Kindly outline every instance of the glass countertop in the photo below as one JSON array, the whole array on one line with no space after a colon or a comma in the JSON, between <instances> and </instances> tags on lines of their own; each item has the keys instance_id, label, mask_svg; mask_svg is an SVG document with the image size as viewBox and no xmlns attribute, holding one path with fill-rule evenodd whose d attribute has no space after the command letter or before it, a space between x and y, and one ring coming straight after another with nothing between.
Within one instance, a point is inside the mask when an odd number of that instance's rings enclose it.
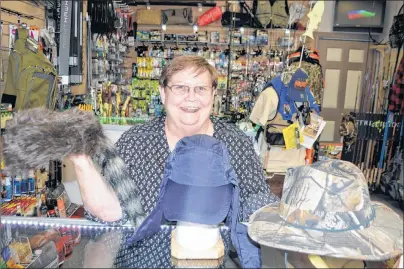
<instances>
[{"instance_id":1,"label":"glass countertop","mask_svg":"<svg viewBox=\"0 0 404 269\"><path fill-rule=\"evenodd\" d=\"M171 255L171 233L176 225L162 225L160 232L149 238L133 245L128 245L127 240L135 231L134 226L128 225L113 227L83 219L43 218L33 217L17 217L1 216L0 247L1 253L0 268L144 268L241 268L233 252L225 252L225 256L214 261L200 260L192 260L181 267ZM285 253L280 250L261 246L262 267L266 268L285 268ZM289 262L297 262L294 268L316 268L302 261L308 259L296 253L289 253ZM391 268L387 261L382 262L367 262L367 268ZM224 225L221 229L221 235L226 249L230 249L226 242L229 242L229 230ZM303 267L298 265L308 265Z\"/></svg>"},{"instance_id":2,"label":"glass countertop","mask_svg":"<svg viewBox=\"0 0 404 269\"><path fill-rule=\"evenodd\" d=\"M160 232L149 238L133 245L128 245L127 240L134 232L134 227L127 225L116 227L108 226L82 219L7 217L3 216L1 220L0 247L3 260L0 264L0 268L132 268L180 268L171 255L171 233L175 225L162 225ZM226 255L222 259L215 261L220 269L229 259ZM220 232L228 235L227 228L223 227Z\"/></svg>"}]
</instances>

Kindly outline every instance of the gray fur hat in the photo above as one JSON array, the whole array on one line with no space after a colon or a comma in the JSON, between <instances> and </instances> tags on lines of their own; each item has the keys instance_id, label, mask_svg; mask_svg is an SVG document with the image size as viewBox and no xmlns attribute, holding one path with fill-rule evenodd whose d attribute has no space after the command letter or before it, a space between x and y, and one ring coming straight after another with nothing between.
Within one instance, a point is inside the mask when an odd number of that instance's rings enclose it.
<instances>
[{"instance_id":1,"label":"gray fur hat","mask_svg":"<svg viewBox=\"0 0 404 269\"><path fill-rule=\"evenodd\" d=\"M84 154L92 158L106 184L114 190L122 204L121 204L133 225L139 226L144 218L144 212L138 194L137 186L131 179L127 171L125 164L118 154L113 144L104 133L98 118L92 112L84 112L77 109L67 110L63 112L53 111L43 108L33 108L16 113L12 120L7 121L3 144L6 171L14 175L25 170L47 168L50 160L61 160L73 154Z\"/></svg>"},{"instance_id":2,"label":"gray fur hat","mask_svg":"<svg viewBox=\"0 0 404 269\"><path fill-rule=\"evenodd\" d=\"M96 117L93 113L84 112L77 109L67 110L63 112L54 111L43 108L35 108L33 109L23 110L15 114L13 118L6 123L6 130L3 137L4 141L4 154L7 171L14 172L18 170L37 169L48 167L50 160L60 160L72 154L85 154L89 156L93 156L101 145L111 144L103 133L101 125Z\"/></svg>"}]
</instances>

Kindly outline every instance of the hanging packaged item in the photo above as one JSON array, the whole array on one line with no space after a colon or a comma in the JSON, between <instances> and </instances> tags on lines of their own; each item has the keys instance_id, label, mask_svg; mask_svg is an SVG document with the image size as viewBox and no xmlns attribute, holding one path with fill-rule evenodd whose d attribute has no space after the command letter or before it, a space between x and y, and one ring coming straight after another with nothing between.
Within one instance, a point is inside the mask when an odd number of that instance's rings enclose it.
<instances>
[{"instance_id":1,"label":"hanging packaged item","mask_svg":"<svg viewBox=\"0 0 404 269\"><path fill-rule=\"evenodd\" d=\"M237 28L245 26L246 27L251 25L252 23L252 17L247 13L234 13L227 11L223 13L221 21L223 27L224 26L228 26L232 25L233 14L234 16L234 20L235 22L234 27Z\"/></svg>"},{"instance_id":2,"label":"hanging packaged item","mask_svg":"<svg viewBox=\"0 0 404 269\"><path fill-rule=\"evenodd\" d=\"M200 31L202 32L198 32L197 36L197 40L200 42L208 42L208 32L206 31Z\"/></svg>"},{"instance_id":3,"label":"hanging packaged item","mask_svg":"<svg viewBox=\"0 0 404 269\"><path fill-rule=\"evenodd\" d=\"M254 28L264 28L260 22L253 13L254 13L246 2L247 1L229 1L229 4L226 4L226 11L222 14L222 18L221 22L223 26L228 26L232 25L237 28L242 26Z\"/></svg>"},{"instance_id":4,"label":"hanging packaged item","mask_svg":"<svg viewBox=\"0 0 404 269\"><path fill-rule=\"evenodd\" d=\"M198 35L194 34L192 35L188 35L187 37L187 41L197 41L198 39Z\"/></svg>"},{"instance_id":5,"label":"hanging packaged item","mask_svg":"<svg viewBox=\"0 0 404 269\"><path fill-rule=\"evenodd\" d=\"M210 24L216 21L221 19L223 12L222 14L222 9L219 7L217 6L210 9L203 14L198 18L198 25L201 26L205 26Z\"/></svg>"},{"instance_id":6,"label":"hanging packaged item","mask_svg":"<svg viewBox=\"0 0 404 269\"><path fill-rule=\"evenodd\" d=\"M163 24L168 25L192 25L193 23L193 19L192 8L183 8L181 9L172 9L162 10L161 13L161 20Z\"/></svg>"},{"instance_id":7,"label":"hanging packaged item","mask_svg":"<svg viewBox=\"0 0 404 269\"><path fill-rule=\"evenodd\" d=\"M5 90L2 99L5 98L5 95L16 97L15 109L18 110L36 107L45 107L51 109L55 107L58 95L57 78L57 73L55 68L43 53L34 39L30 38L27 29L19 28L16 33L16 40L14 45L14 49L10 52Z\"/></svg>"},{"instance_id":8,"label":"hanging packaged item","mask_svg":"<svg viewBox=\"0 0 404 269\"><path fill-rule=\"evenodd\" d=\"M262 45L264 46L268 45L268 32L265 30L256 30L255 44L258 45Z\"/></svg>"},{"instance_id":9,"label":"hanging packaged item","mask_svg":"<svg viewBox=\"0 0 404 269\"><path fill-rule=\"evenodd\" d=\"M213 43L219 43L220 41L220 33L218 32L210 32L210 42Z\"/></svg>"}]
</instances>

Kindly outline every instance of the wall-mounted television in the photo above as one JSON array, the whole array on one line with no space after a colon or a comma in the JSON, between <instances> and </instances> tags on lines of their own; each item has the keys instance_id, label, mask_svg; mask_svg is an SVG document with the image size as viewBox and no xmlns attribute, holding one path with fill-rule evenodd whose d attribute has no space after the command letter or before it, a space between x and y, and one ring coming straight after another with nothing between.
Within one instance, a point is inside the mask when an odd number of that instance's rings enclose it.
<instances>
[{"instance_id":1,"label":"wall-mounted television","mask_svg":"<svg viewBox=\"0 0 404 269\"><path fill-rule=\"evenodd\" d=\"M386 6L386 0L358 0L354 1L344 0L336 0L335 6L334 21L334 31L361 32L366 32L379 33L383 32L384 23Z\"/></svg>"}]
</instances>

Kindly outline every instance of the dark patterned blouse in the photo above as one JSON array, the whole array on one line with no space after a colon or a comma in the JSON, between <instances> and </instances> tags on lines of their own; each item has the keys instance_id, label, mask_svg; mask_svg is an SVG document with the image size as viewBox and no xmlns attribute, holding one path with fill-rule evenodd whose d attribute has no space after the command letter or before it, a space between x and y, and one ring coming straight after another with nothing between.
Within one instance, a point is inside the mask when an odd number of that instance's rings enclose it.
<instances>
[{"instance_id":1,"label":"dark patterned blouse","mask_svg":"<svg viewBox=\"0 0 404 269\"><path fill-rule=\"evenodd\" d=\"M142 205L146 214L150 213L158 200L160 186L163 176L164 167L170 151L165 132L165 116L144 124L134 126L123 134L116 144L118 153L125 163L133 182L137 186ZM233 124L229 124L217 119L212 119L214 126L214 137L224 143L229 151L231 164L235 170L240 186L240 202L239 221L246 221L253 212L265 205L275 202L278 198L270 192L270 189L266 182L261 165L253 147L251 140ZM166 268L171 266L171 256L170 245L171 231L164 229L159 233L138 243L135 248L123 248L118 255L116 262L118 267L131 267ZM228 231L224 229L222 236L227 251L229 250L230 238ZM88 214L87 217L92 220L104 223L103 221Z\"/></svg>"}]
</instances>

